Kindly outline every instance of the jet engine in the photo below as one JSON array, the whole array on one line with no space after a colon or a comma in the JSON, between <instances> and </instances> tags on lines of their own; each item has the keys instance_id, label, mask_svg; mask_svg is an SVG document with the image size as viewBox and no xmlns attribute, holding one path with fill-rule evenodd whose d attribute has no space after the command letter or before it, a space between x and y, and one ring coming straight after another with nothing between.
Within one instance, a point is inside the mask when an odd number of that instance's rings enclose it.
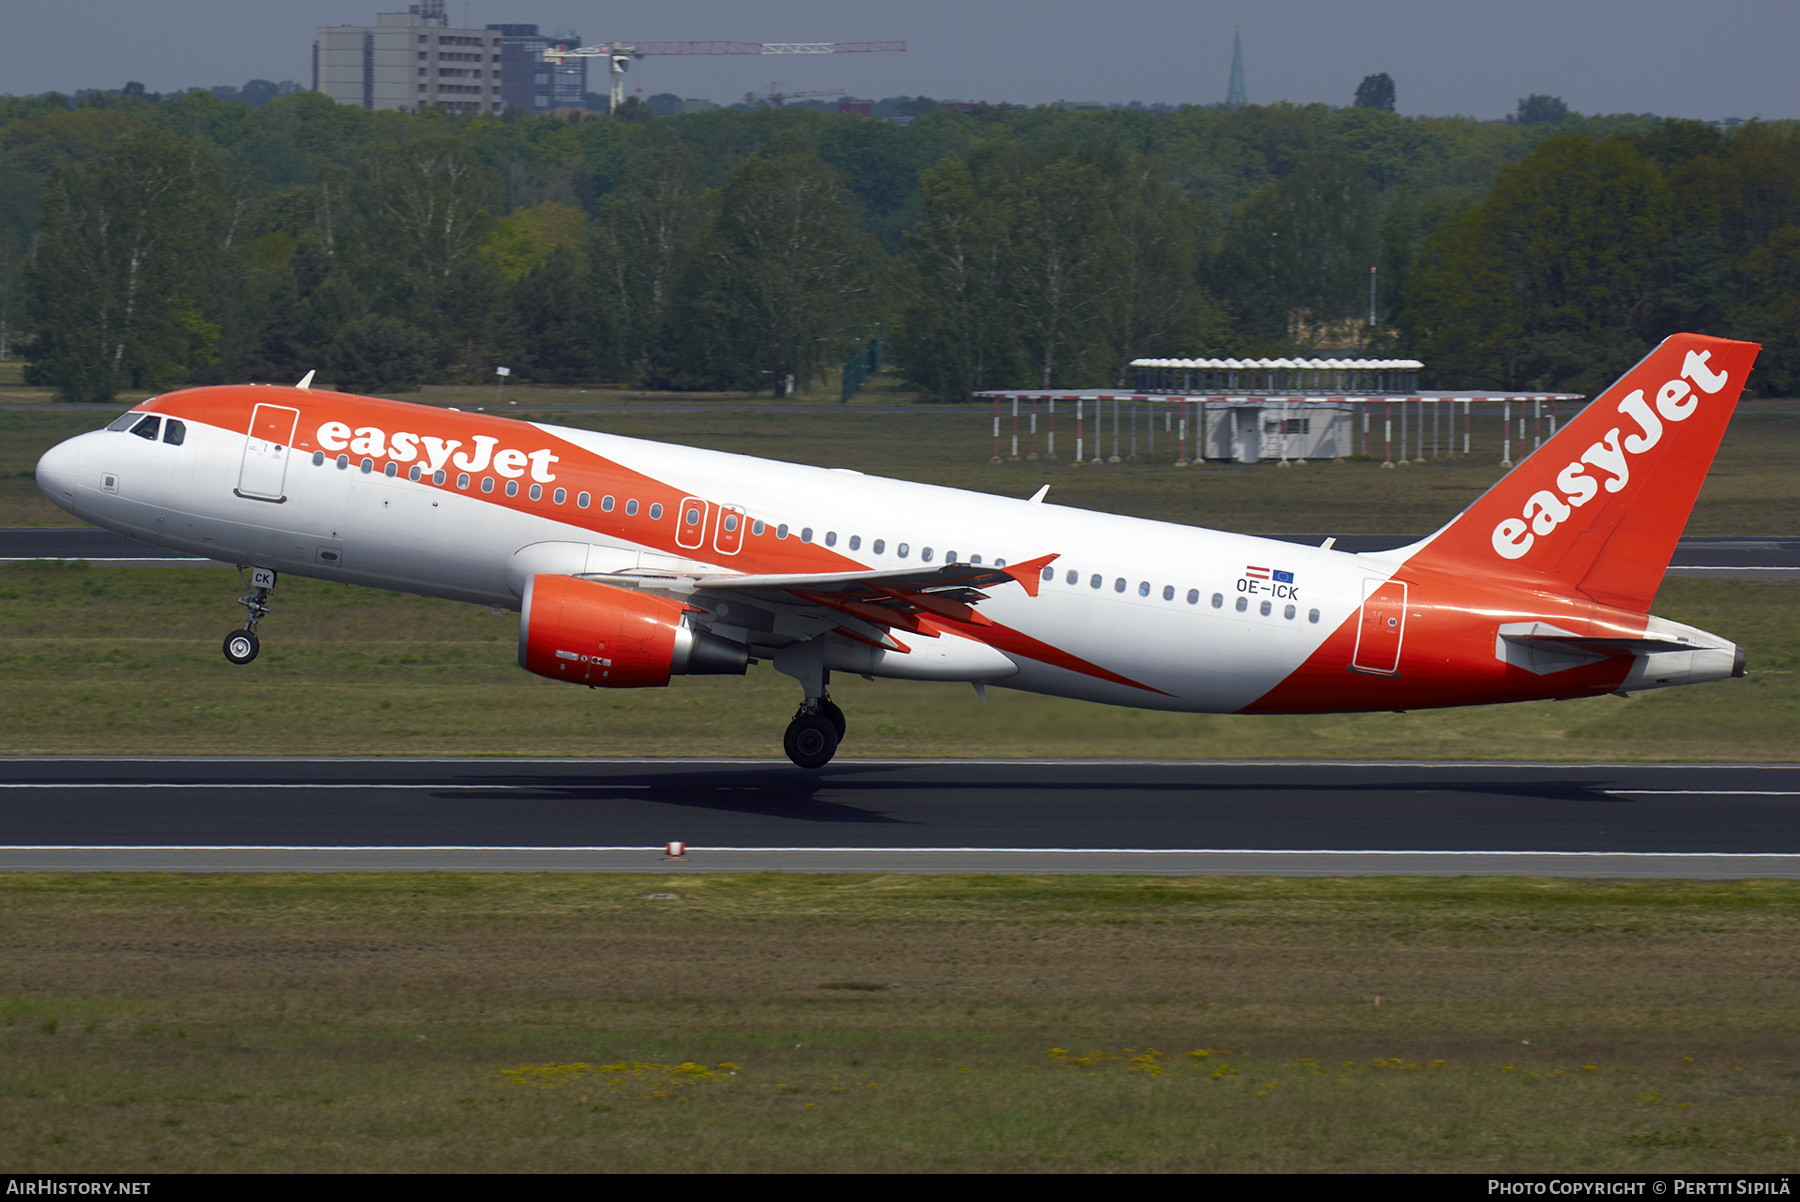
<instances>
[{"instance_id":1,"label":"jet engine","mask_svg":"<svg viewBox=\"0 0 1800 1202\"><path fill-rule=\"evenodd\" d=\"M745 673L749 652L744 646L692 628L688 623L689 608L676 600L566 576L542 574L531 577L523 594L518 645L519 665L528 671L553 679L600 688L666 687L672 675Z\"/></svg>"}]
</instances>

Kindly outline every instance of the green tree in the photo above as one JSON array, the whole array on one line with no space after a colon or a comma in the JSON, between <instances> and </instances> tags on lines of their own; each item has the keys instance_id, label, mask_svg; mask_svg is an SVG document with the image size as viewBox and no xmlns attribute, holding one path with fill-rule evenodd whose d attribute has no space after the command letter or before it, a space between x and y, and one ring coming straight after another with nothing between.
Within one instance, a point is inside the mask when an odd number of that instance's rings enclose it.
<instances>
[{"instance_id":1,"label":"green tree","mask_svg":"<svg viewBox=\"0 0 1800 1202\"><path fill-rule=\"evenodd\" d=\"M222 198L210 152L149 129L121 136L107 160L53 168L46 188L44 225L28 279L33 336L29 379L54 386L63 400L106 402L124 388L156 388L180 381L212 360L219 331L204 315L197 267L211 247Z\"/></svg>"},{"instance_id":2,"label":"green tree","mask_svg":"<svg viewBox=\"0 0 1800 1202\"><path fill-rule=\"evenodd\" d=\"M894 272L898 314L890 342L900 371L936 401L966 400L975 390L1012 384L1020 374L1021 348L1010 313L1011 235L1008 206L990 191L978 187L967 161L950 157L925 174L921 182L924 197L922 222L904 236L902 257Z\"/></svg>"},{"instance_id":3,"label":"green tree","mask_svg":"<svg viewBox=\"0 0 1800 1202\"><path fill-rule=\"evenodd\" d=\"M736 378L740 386L767 380L775 396L786 395L790 377L797 388L825 376L868 331L874 313L880 249L860 227L838 175L808 152L790 152L750 158L728 176L721 191L717 218L685 279L687 313L694 319L683 333L684 359L718 379Z\"/></svg>"},{"instance_id":4,"label":"green tree","mask_svg":"<svg viewBox=\"0 0 1800 1202\"><path fill-rule=\"evenodd\" d=\"M653 387L669 387L682 369L669 325L675 303L677 280L715 219L716 199L705 186L697 156L689 147L677 145L662 152L652 163L629 169L624 185L602 203L593 269L594 284L603 298L607 342L599 360L619 377L639 379Z\"/></svg>"},{"instance_id":5,"label":"green tree","mask_svg":"<svg viewBox=\"0 0 1800 1202\"><path fill-rule=\"evenodd\" d=\"M1396 92L1394 82L1386 72L1365 77L1358 86L1355 93L1354 104L1359 107L1379 109L1391 112L1395 110Z\"/></svg>"},{"instance_id":6,"label":"green tree","mask_svg":"<svg viewBox=\"0 0 1800 1202\"><path fill-rule=\"evenodd\" d=\"M1212 277L1231 303L1253 345L1271 351L1343 342L1365 333L1369 269L1379 263L1382 211L1380 192L1357 161L1338 151L1312 154L1282 180L1261 187L1237 207Z\"/></svg>"},{"instance_id":7,"label":"green tree","mask_svg":"<svg viewBox=\"0 0 1800 1202\"><path fill-rule=\"evenodd\" d=\"M1038 387L1104 384L1113 374L1113 357L1119 344L1116 288L1131 252L1110 216L1108 183L1097 168L1063 157L1026 177L1014 208L1014 310L1020 316L1027 360Z\"/></svg>"},{"instance_id":8,"label":"green tree","mask_svg":"<svg viewBox=\"0 0 1800 1202\"><path fill-rule=\"evenodd\" d=\"M1603 385L1646 350L1645 309L1654 283L1656 258L1670 231L1670 193L1661 172L1622 138L1601 141L1573 134L1544 142L1526 159L1502 172L1494 190L1479 204L1444 225L1428 240L1411 324L1436 375L1476 385L1591 388Z\"/></svg>"},{"instance_id":9,"label":"green tree","mask_svg":"<svg viewBox=\"0 0 1800 1202\"><path fill-rule=\"evenodd\" d=\"M354 200L356 237L347 245L334 240L334 253L351 266L361 290L386 311L423 317L443 308L453 285L484 243L498 195L497 181L476 155L451 134L437 134L370 148L359 161Z\"/></svg>"},{"instance_id":10,"label":"green tree","mask_svg":"<svg viewBox=\"0 0 1800 1202\"><path fill-rule=\"evenodd\" d=\"M1548 124L1562 122L1568 116L1568 107L1562 98L1534 93L1527 97L1519 99L1516 112L1510 119L1521 125Z\"/></svg>"}]
</instances>

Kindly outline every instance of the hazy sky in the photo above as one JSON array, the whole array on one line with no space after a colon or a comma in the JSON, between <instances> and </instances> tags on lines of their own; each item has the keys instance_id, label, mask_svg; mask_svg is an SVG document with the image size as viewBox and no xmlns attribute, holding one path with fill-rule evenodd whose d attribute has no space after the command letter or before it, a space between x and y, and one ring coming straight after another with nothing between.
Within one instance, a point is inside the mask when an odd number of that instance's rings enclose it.
<instances>
[{"instance_id":1,"label":"hazy sky","mask_svg":"<svg viewBox=\"0 0 1800 1202\"><path fill-rule=\"evenodd\" d=\"M730 102L777 81L789 90L841 88L868 98L903 94L1032 104L1067 99L1211 104L1226 98L1233 29L1242 29L1249 100L1347 104L1363 76L1385 70L1396 81L1399 112L1498 118L1532 91L1556 95L1581 112L1644 112L1700 118L1800 118L1794 58L1800 46L1800 4L1792 0L1514 0L1476 5L1448 0L1125 0L914 0L907 4L828 0L669 0L659 5L608 6L581 0L448 0L451 23L536 22L544 31L574 29L586 40L906 41L907 53L834 56L647 58L632 67L627 87ZM266 79L310 82L310 46L321 24L373 25L376 12L406 7L376 0L62 0L46 4L9 0L0 48L0 93L118 87L133 78L155 91Z\"/></svg>"}]
</instances>

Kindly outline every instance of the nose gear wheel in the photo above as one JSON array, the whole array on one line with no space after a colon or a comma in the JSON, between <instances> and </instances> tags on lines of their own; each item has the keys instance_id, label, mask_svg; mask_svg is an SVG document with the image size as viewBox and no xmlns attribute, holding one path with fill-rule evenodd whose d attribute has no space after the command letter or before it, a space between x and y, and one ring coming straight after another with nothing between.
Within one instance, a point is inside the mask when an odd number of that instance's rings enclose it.
<instances>
[{"instance_id":1,"label":"nose gear wheel","mask_svg":"<svg viewBox=\"0 0 1800 1202\"><path fill-rule=\"evenodd\" d=\"M243 627L228 633L223 644L223 654L228 661L236 665L247 664L256 658L261 647L255 626L271 612L268 600L276 577L273 570L258 568L254 577L244 577L248 592L237 601L245 607L248 615ZM252 583L266 577L268 584ZM240 577L244 576L244 569L240 566Z\"/></svg>"}]
</instances>

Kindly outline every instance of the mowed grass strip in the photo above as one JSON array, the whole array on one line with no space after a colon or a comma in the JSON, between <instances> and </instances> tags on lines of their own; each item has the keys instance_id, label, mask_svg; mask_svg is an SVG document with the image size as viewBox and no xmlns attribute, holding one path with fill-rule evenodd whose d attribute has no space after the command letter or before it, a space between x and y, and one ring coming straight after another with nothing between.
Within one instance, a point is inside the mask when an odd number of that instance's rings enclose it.
<instances>
[{"instance_id":1,"label":"mowed grass strip","mask_svg":"<svg viewBox=\"0 0 1800 1202\"><path fill-rule=\"evenodd\" d=\"M1791 1002L1800 977L1800 882L1204 878L377 874L230 876L5 874L0 892L0 1160L19 1172L370 1171L1088 1171L1779 1172L1793 1167L1800 1078Z\"/></svg>"},{"instance_id":2,"label":"mowed grass strip","mask_svg":"<svg viewBox=\"0 0 1800 1202\"><path fill-rule=\"evenodd\" d=\"M106 568L39 562L0 567L0 754L425 754L649 756L778 756L782 729L798 701L797 685L764 664L738 677L677 677L667 689L584 690L529 675L516 667L516 615L493 616L487 608L283 577L257 662L239 668L223 661L218 644L241 620L239 576L226 568ZM1418 712L1286 717L1176 714L1101 706L990 687L985 706L968 686L834 677L832 691L851 723L843 754L866 757L1367 758L1611 760L1792 760L1800 727L1800 583L1670 578L1655 611L1718 633L1747 647L1749 677L1633 696Z\"/></svg>"}]
</instances>

